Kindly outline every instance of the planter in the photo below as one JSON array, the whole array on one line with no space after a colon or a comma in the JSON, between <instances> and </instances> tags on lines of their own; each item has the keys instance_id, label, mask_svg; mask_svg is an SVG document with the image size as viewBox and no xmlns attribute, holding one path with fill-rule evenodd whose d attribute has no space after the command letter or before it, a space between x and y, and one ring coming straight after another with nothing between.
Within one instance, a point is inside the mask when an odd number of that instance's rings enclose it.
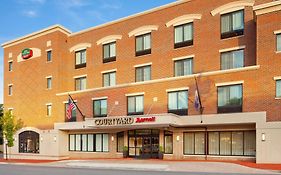
<instances>
[{"instance_id":1,"label":"planter","mask_svg":"<svg viewBox=\"0 0 281 175\"><path fill-rule=\"evenodd\" d=\"M128 155L128 151L123 151L123 158L128 158L129 154Z\"/></svg>"},{"instance_id":2,"label":"planter","mask_svg":"<svg viewBox=\"0 0 281 175\"><path fill-rule=\"evenodd\" d=\"M164 155L162 152L159 152L158 154L158 158L161 159L163 159Z\"/></svg>"}]
</instances>

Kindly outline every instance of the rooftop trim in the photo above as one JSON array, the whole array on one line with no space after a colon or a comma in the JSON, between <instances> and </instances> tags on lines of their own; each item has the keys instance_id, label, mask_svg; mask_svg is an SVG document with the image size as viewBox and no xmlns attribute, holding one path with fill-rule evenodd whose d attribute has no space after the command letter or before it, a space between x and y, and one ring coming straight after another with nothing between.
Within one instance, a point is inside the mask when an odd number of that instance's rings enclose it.
<instances>
[{"instance_id":1,"label":"rooftop trim","mask_svg":"<svg viewBox=\"0 0 281 175\"><path fill-rule=\"evenodd\" d=\"M256 15L260 15L268 13L277 11L281 10L281 1L279 0L277 1L275 1L259 5L253 7L253 11L254 10Z\"/></svg>"},{"instance_id":2,"label":"rooftop trim","mask_svg":"<svg viewBox=\"0 0 281 175\"><path fill-rule=\"evenodd\" d=\"M39 31L35 32L32 33L7 42L4 43L0 46L4 48L9 47L13 45L18 44L25 41L33 39L38 37L55 31L59 31L67 35L70 35L71 33L71 31L61 25L57 24L43 29Z\"/></svg>"}]
</instances>

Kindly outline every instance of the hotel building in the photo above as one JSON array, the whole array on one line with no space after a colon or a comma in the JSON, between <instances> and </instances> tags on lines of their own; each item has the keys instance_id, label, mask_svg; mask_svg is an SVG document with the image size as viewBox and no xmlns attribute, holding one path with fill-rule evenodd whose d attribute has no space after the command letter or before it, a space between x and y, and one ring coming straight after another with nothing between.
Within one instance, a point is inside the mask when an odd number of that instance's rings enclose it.
<instances>
[{"instance_id":1,"label":"hotel building","mask_svg":"<svg viewBox=\"0 0 281 175\"><path fill-rule=\"evenodd\" d=\"M218 0L209 2L205 0L180 0L160 7L74 33L59 25L49 27L3 44L4 52L4 110L11 110L16 117L23 119L24 127L15 134L15 146L10 149L10 158L37 159L95 158L122 158L124 149L129 157L142 158L159 158L159 150L164 152L163 159L178 160L237 160L254 161L258 163L281 163L281 68L281 1L263 0ZM69 95L73 98L80 111L74 108L71 118L66 117ZM196 89L198 89L203 109L202 116L194 106Z\"/></svg>"}]
</instances>

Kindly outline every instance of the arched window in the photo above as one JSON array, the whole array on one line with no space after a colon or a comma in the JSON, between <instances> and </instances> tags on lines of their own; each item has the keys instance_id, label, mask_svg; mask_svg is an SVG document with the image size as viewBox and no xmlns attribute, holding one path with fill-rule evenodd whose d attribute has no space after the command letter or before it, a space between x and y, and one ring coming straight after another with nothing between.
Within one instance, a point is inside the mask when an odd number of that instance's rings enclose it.
<instances>
[{"instance_id":1,"label":"arched window","mask_svg":"<svg viewBox=\"0 0 281 175\"><path fill-rule=\"evenodd\" d=\"M22 153L39 153L39 134L33 131L25 131L19 134L19 152Z\"/></svg>"}]
</instances>

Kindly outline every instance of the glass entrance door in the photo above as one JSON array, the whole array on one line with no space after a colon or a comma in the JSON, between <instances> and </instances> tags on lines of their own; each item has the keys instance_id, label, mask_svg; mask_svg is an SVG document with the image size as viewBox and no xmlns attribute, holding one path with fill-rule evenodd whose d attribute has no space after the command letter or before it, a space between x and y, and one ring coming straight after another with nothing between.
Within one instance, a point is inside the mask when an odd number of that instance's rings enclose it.
<instances>
[{"instance_id":1,"label":"glass entrance door","mask_svg":"<svg viewBox=\"0 0 281 175\"><path fill-rule=\"evenodd\" d=\"M145 159L148 158L158 158L159 146L159 130L131 130L133 131L129 131L128 135L129 137L128 142L129 140L129 155L130 157L141 158Z\"/></svg>"}]
</instances>

